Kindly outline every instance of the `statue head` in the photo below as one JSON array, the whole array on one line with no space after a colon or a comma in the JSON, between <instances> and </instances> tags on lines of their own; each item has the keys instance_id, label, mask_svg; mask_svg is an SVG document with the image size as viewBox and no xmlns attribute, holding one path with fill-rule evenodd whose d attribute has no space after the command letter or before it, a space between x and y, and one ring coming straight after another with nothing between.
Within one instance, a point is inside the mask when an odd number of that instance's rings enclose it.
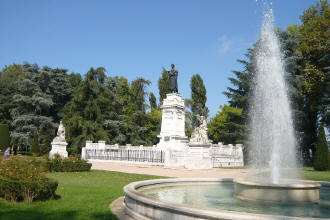
<instances>
[{"instance_id":1,"label":"statue head","mask_svg":"<svg viewBox=\"0 0 330 220\"><path fill-rule=\"evenodd\" d=\"M175 66L174 64L171 64L171 65L172 70Z\"/></svg>"}]
</instances>

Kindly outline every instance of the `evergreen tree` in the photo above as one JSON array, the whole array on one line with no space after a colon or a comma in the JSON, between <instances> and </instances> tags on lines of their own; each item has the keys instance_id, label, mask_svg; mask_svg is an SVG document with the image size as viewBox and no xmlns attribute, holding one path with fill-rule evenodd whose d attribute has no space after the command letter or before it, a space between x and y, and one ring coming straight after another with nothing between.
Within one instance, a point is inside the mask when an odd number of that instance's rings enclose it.
<instances>
[{"instance_id":1,"label":"evergreen tree","mask_svg":"<svg viewBox=\"0 0 330 220\"><path fill-rule=\"evenodd\" d=\"M146 80L143 78L139 78L131 82L130 92L129 111L129 116L130 120L128 121L129 127L128 135L130 139L130 143L134 145L145 145L150 144L150 140L147 139L147 135L148 130L146 126L148 120L146 112L146 107L145 98L146 94L147 94L145 90L148 85L150 85L150 81Z\"/></svg>"},{"instance_id":2,"label":"evergreen tree","mask_svg":"<svg viewBox=\"0 0 330 220\"><path fill-rule=\"evenodd\" d=\"M329 148L326 139L324 129L325 128L321 125L319 129L319 132L317 141L316 152L314 157L313 162L314 169L320 171L324 171L330 169L329 152Z\"/></svg>"},{"instance_id":3,"label":"evergreen tree","mask_svg":"<svg viewBox=\"0 0 330 220\"><path fill-rule=\"evenodd\" d=\"M198 126L198 121L196 117L198 115L205 116L206 119L209 111L206 105L207 98L206 95L206 89L204 85L203 81L200 75L196 74L192 76L190 84L191 90L191 102L190 107L191 105L192 119L192 126L194 127Z\"/></svg>"},{"instance_id":4,"label":"evergreen tree","mask_svg":"<svg viewBox=\"0 0 330 220\"><path fill-rule=\"evenodd\" d=\"M6 124L10 125L12 120L10 113L10 110L16 107L16 103L12 102L13 98L13 97L17 92L18 94L18 89L17 85L20 80L22 80L22 79L24 75L22 66L17 64L11 64L13 65L5 66L4 68L0 73L0 123Z\"/></svg>"},{"instance_id":5,"label":"evergreen tree","mask_svg":"<svg viewBox=\"0 0 330 220\"><path fill-rule=\"evenodd\" d=\"M40 146L39 141L38 134L35 134L32 141L30 150L32 154L33 153L36 154L40 154Z\"/></svg>"},{"instance_id":6,"label":"evergreen tree","mask_svg":"<svg viewBox=\"0 0 330 220\"><path fill-rule=\"evenodd\" d=\"M128 113L129 107L129 97L130 99L129 92L130 88L127 79L123 77L108 77L106 83L106 87L108 90L108 98L110 102L109 110L105 116L104 123L103 121L103 126L108 134L109 139L111 144L119 143L120 144L124 144L129 143L129 138L127 134L128 130L128 122L130 121Z\"/></svg>"},{"instance_id":7,"label":"evergreen tree","mask_svg":"<svg viewBox=\"0 0 330 220\"><path fill-rule=\"evenodd\" d=\"M149 100L150 108L153 109L157 109L157 103L155 95L152 93L150 93L149 96Z\"/></svg>"},{"instance_id":8,"label":"evergreen tree","mask_svg":"<svg viewBox=\"0 0 330 220\"><path fill-rule=\"evenodd\" d=\"M12 142L15 144L20 144L26 146L28 146L35 133L39 133L39 137L41 141L49 140L49 136L53 136L56 126L56 125L53 121L51 110L54 104L51 95L44 93L38 84L37 80L40 73L40 68L37 64L31 65L27 63L22 65L24 78L17 82L17 93L12 97L12 101L16 106L9 111L12 119L11 125L12 129L11 134Z\"/></svg>"},{"instance_id":9,"label":"evergreen tree","mask_svg":"<svg viewBox=\"0 0 330 220\"><path fill-rule=\"evenodd\" d=\"M211 118L208 127L208 132L210 139L217 143L218 142L222 142L225 144L232 144L243 143L244 131L244 127L242 113L242 109L225 105L224 106L220 106L220 110L215 117Z\"/></svg>"},{"instance_id":10,"label":"evergreen tree","mask_svg":"<svg viewBox=\"0 0 330 220\"><path fill-rule=\"evenodd\" d=\"M160 104L162 103L163 99L167 98L166 97L166 94L170 93L169 87L168 83L169 85L169 81L168 77L169 79L168 73L164 67L162 71L162 76L160 77L158 81L159 95L159 100Z\"/></svg>"},{"instance_id":11,"label":"evergreen tree","mask_svg":"<svg viewBox=\"0 0 330 220\"><path fill-rule=\"evenodd\" d=\"M63 118L63 122L66 128L66 137L70 146L68 150L71 153L80 153L82 148L85 144L86 140L95 141L104 140L109 141L107 134L102 125L104 121L104 117L109 107L109 100L107 96L108 95L104 85L106 77L104 68L100 67L96 69L92 68L86 73L85 78L80 84L79 88L76 90L72 99L65 107L62 113Z\"/></svg>"},{"instance_id":12,"label":"evergreen tree","mask_svg":"<svg viewBox=\"0 0 330 220\"><path fill-rule=\"evenodd\" d=\"M4 151L3 152L9 147L10 147L10 143L9 128L7 124L0 124L0 150Z\"/></svg>"}]
</instances>

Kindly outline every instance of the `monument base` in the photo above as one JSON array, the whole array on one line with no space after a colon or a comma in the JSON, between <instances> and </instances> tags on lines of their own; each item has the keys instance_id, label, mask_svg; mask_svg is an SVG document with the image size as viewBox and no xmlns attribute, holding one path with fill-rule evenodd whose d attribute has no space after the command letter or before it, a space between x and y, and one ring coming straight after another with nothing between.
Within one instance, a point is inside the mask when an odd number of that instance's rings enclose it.
<instances>
[{"instance_id":1,"label":"monument base","mask_svg":"<svg viewBox=\"0 0 330 220\"><path fill-rule=\"evenodd\" d=\"M51 151L49 152L49 156L50 158L54 158L54 155L57 154L61 156L63 158L67 158L68 156L68 152L66 150L67 143L65 142L53 142L51 143L52 147Z\"/></svg>"},{"instance_id":2,"label":"monument base","mask_svg":"<svg viewBox=\"0 0 330 220\"><path fill-rule=\"evenodd\" d=\"M187 154L185 160L185 168L190 169L209 169L213 168L211 154L210 150L211 144L195 143L189 143L188 153Z\"/></svg>"}]
</instances>

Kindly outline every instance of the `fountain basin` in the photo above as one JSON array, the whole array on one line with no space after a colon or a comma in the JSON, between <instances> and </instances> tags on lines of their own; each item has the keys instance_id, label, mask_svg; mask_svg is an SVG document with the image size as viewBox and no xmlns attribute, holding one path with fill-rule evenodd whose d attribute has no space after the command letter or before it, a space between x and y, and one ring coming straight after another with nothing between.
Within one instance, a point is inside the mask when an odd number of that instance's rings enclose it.
<instances>
[{"instance_id":1,"label":"fountain basin","mask_svg":"<svg viewBox=\"0 0 330 220\"><path fill-rule=\"evenodd\" d=\"M255 182L250 180L240 179L234 180L235 186L235 191L236 197L246 200L251 200L266 201L287 203L298 202L319 202L320 199L319 190L321 186L320 184L316 183L294 182L290 183L276 184Z\"/></svg>"},{"instance_id":2,"label":"fountain basin","mask_svg":"<svg viewBox=\"0 0 330 220\"><path fill-rule=\"evenodd\" d=\"M123 207L126 214L137 220L143 219L144 220L152 219L156 220L171 219L175 220L180 219L188 220L207 219L238 219L242 220L247 219L306 219L312 219L323 218L330 215L330 188L325 185L322 190L320 203L316 203L282 204L281 203L252 201L247 202L236 198L234 190L234 183L232 179L198 178L180 178L178 179L161 179L136 182L130 184L124 187L125 197Z\"/></svg>"}]
</instances>

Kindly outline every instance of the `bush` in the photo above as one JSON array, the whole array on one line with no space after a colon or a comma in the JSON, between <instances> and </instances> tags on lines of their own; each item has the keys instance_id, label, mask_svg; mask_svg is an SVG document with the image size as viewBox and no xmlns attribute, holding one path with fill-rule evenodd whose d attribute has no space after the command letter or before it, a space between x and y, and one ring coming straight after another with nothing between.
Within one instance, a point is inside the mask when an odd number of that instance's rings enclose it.
<instances>
[{"instance_id":1,"label":"bush","mask_svg":"<svg viewBox=\"0 0 330 220\"><path fill-rule=\"evenodd\" d=\"M27 160L22 157L17 156L9 159L5 159L0 162L0 197L10 200L14 201L25 200L31 202L34 200L44 200L49 199L54 197L58 185L57 181L52 180L45 177L40 166L35 164L33 160Z\"/></svg>"},{"instance_id":2,"label":"bush","mask_svg":"<svg viewBox=\"0 0 330 220\"><path fill-rule=\"evenodd\" d=\"M330 167L329 152L328 145L326 139L324 129L322 125L321 127L320 125L319 132L317 143L315 156L313 162L314 169L320 171L324 171L329 169Z\"/></svg>"},{"instance_id":3,"label":"bush","mask_svg":"<svg viewBox=\"0 0 330 220\"><path fill-rule=\"evenodd\" d=\"M0 124L0 148L3 152L4 151L10 146L10 142L9 129L8 125L4 124Z\"/></svg>"},{"instance_id":4,"label":"bush","mask_svg":"<svg viewBox=\"0 0 330 220\"><path fill-rule=\"evenodd\" d=\"M17 201L24 200L28 202L32 202L34 200L48 200L46 199L54 198L56 190L58 186L58 182L47 178L43 178L38 181L24 180L14 180L4 177L0 176L0 197L13 201Z\"/></svg>"},{"instance_id":5,"label":"bush","mask_svg":"<svg viewBox=\"0 0 330 220\"><path fill-rule=\"evenodd\" d=\"M81 160L80 157L71 157L63 159L59 156L60 155L55 154L53 159L48 159L45 166L46 166L46 169L51 172L74 172L89 171L91 168L92 164L88 163L85 160Z\"/></svg>"}]
</instances>

